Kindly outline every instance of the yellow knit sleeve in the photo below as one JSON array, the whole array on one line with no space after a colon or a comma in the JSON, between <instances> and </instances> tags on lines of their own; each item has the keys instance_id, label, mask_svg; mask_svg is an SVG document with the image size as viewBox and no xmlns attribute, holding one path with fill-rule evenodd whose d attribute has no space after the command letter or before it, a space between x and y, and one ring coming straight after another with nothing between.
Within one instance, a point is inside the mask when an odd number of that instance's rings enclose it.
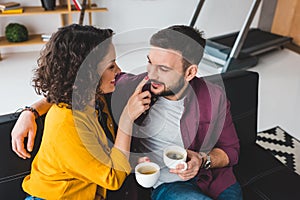
<instances>
[{"instance_id":1,"label":"yellow knit sleeve","mask_svg":"<svg viewBox=\"0 0 300 200\"><path fill-rule=\"evenodd\" d=\"M64 169L68 173L75 178L81 179L81 180L95 183L100 186L107 189L114 190L119 189L126 177L130 172L131 168L126 156L116 148L111 149L108 147L105 135L102 129L97 121L89 119L84 119L81 121L77 119L76 125L72 127L70 124L61 126L59 131L63 133L57 140L61 144L56 145L57 155L60 159L60 164Z\"/></svg>"}]
</instances>

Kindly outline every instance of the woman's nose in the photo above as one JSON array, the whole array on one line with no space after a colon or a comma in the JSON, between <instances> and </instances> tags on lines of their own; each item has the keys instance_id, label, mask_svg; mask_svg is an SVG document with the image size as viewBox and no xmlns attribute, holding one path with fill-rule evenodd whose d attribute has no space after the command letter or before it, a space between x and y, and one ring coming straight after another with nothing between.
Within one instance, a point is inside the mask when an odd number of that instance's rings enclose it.
<instances>
[{"instance_id":1,"label":"woman's nose","mask_svg":"<svg viewBox=\"0 0 300 200\"><path fill-rule=\"evenodd\" d=\"M115 74L119 74L121 71L121 70L117 64L116 63L116 67Z\"/></svg>"}]
</instances>

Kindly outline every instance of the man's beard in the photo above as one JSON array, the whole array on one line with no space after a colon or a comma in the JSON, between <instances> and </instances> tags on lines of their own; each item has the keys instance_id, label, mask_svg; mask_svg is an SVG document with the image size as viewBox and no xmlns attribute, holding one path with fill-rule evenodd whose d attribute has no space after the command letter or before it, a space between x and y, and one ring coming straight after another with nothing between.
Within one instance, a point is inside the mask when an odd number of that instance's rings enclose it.
<instances>
[{"instance_id":1,"label":"man's beard","mask_svg":"<svg viewBox=\"0 0 300 200\"><path fill-rule=\"evenodd\" d=\"M180 78L177 83L173 86L169 87L166 87L166 85L164 83L153 80L151 80L151 81L161 84L165 86L165 90L157 94L154 95L159 96L172 96L176 94L184 87L185 83L185 81L183 77L180 77Z\"/></svg>"}]
</instances>

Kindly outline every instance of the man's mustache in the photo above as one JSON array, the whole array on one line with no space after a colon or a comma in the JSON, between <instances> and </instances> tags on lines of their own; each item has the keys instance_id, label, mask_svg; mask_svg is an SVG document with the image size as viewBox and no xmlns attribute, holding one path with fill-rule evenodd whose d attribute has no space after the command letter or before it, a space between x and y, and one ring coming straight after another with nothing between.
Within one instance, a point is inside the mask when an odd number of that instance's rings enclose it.
<instances>
[{"instance_id":1,"label":"man's mustache","mask_svg":"<svg viewBox=\"0 0 300 200\"><path fill-rule=\"evenodd\" d=\"M165 83L159 81L154 79L151 79L149 80L151 84L152 82L158 84L165 85Z\"/></svg>"}]
</instances>

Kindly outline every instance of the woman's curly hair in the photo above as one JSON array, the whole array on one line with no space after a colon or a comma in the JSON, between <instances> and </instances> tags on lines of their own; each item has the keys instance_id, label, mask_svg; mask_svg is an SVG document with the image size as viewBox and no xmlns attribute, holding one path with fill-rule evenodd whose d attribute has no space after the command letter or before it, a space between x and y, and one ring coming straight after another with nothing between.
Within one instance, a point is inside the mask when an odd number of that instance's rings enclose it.
<instances>
[{"instance_id":1,"label":"woman's curly hair","mask_svg":"<svg viewBox=\"0 0 300 200\"><path fill-rule=\"evenodd\" d=\"M101 61L107 54L111 44L112 30L108 29L99 29L92 26L83 26L74 24L59 29L56 33L53 34L50 40L42 51L38 61L38 68L34 71L33 84L37 93L45 96L48 102L56 104L63 103L67 104L67 108L82 109L87 105L87 103L95 98L96 87L100 85L100 77L97 70Z\"/></svg>"}]
</instances>

